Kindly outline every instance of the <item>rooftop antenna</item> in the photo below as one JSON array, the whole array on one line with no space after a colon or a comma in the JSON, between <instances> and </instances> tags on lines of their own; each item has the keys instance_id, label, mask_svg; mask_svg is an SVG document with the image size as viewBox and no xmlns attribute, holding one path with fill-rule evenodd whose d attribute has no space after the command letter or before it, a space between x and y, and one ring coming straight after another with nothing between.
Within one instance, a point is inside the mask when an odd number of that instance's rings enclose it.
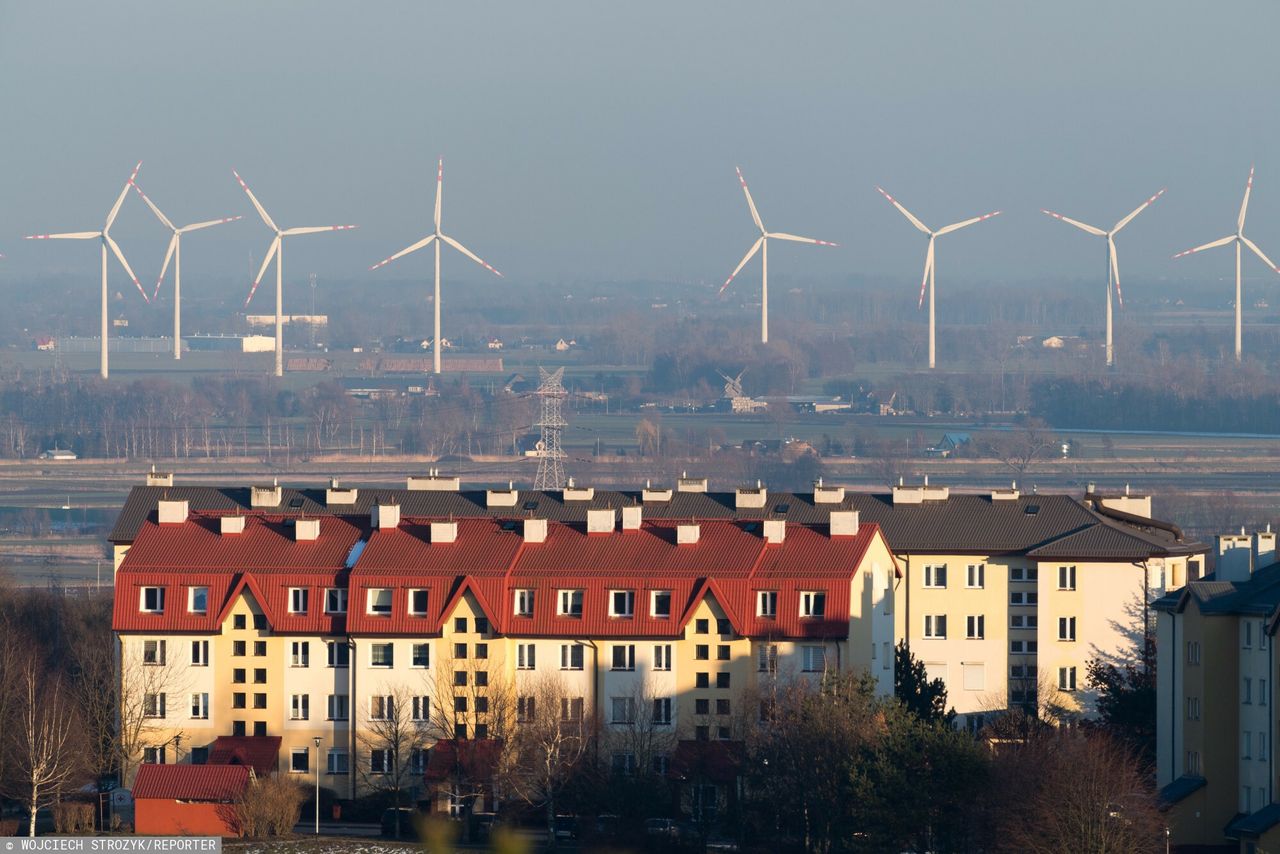
<instances>
[{"instance_id":1,"label":"rooftop antenna","mask_svg":"<svg viewBox=\"0 0 1280 854\"><path fill-rule=\"evenodd\" d=\"M537 392L541 402L541 415L536 425L541 429L539 464L535 480L535 490L549 490L559 488L566 482L563 464L565 454L561 445L561 435L567 424L562 414L562 403L567 393L562 384L564 370L563 366L552 372L540 367L541 384Z\"/></svg>"}]
</instances>

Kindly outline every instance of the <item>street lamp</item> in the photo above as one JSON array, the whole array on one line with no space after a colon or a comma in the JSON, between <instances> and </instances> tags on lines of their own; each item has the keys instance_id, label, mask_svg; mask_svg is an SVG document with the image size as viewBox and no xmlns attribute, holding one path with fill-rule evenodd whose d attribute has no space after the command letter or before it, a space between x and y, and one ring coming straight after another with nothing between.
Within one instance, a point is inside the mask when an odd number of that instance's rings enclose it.
<instances>
[{"instance_id":1,"label":"street lamp","mask_svg":"<svg viewBox=\"0 0 1280 854\"><path fill-rule=\"evenodd\" d=\"M319 834L320 796L320 747L321 739L315 736L314 741L316 750L315 795L314 831L317 836Z\"/></svg>"}]
</instances>

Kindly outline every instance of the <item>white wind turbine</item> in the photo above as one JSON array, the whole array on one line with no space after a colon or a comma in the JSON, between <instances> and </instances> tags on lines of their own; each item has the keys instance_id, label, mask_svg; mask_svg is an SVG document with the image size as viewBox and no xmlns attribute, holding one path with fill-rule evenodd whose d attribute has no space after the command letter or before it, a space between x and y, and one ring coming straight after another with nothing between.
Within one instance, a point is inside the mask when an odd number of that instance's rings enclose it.
<instances>
[{"instance_id":1,"label":"white wind turbine","mask_svg":"<svg viewBox=\"0 0 1280 854\"><path fill-rule=\"evenodd\" d=\"M32 235L25 238L31 240L64 239L81 240L99 239L101 245L101 311L100 374L105 380L109 375L108 337L108 247L115 256L147 302L150 301L116 241L111 237L109 232L141 166L139 161L109 212L101 231Z\"/></svg>"},{"instance_id":2,"label":"white wind turbine","mask_svg":"<svg viewBox=\"0 0 1280 854\"><path fill-rule=\"evenodd\" d=\"M1001 211L992 212L948 225L935 231L931 230L905 208L902 204L880 187L875 188L920 231L929 238L918 308L922 307L927 288L929 299L929 368L933 369L936 363L935 269L935 241L939 237L999 215Z\"/></svg>"},{"instance_id":3,"label":"white wind turbine","mask_svg":"<svg viewBox=\"0 0 1280 854\"><path fill-rule=\"evenodd\" d=\"M1251 167L1237 221L1237 229L1234 234L1176 254L1175 259L1235 242L1235 342L1235 358L1239 362L1242 356L1242 298L1241 267L1242 245L1247 247L1265 263L1279 274L1280 269L1270 260L1254 242L1244 235L1243 231L1255 168Z\"/></svg>"},{"instance_id":4,"label":"white wind turbine","mask_svg":"<svg viewBox=\"0 0 1280 854\"><path fill-rule=\"evenodd\" d=\"M767 284L768 262L768 240L773 239L826 246L838 246L836 243L808 238L786 233L766 231L740 169L735 167L754 223L760 231L760 237L755 241L721 288L721 295L740 271L754 256L758 251L762 253L762 312L761 343L768 343L768 289Z\"/></svg>"},{"instance_id":5,"label":"white wind turbine","mask_svg":"<svg viewBox=\"0 0 1280 854\"><path fill-rule=\"evenodd\" d=\"M503 277L499 271L484 261L456 240L442 232L441 225L443 162L441 158L438 162L437 189L434 213L434 232L426 237L370 267L371 271L376 270L398 259L434 243L434 316L433 369L435 374L442 373L441 300L441 242L446 243L497 276Z\"/></svg>"},{"instance_id":6,"label":"white wind turbine","mask_svg":"<svg viewBox=\"0 0 1280 854\"><path fill-rule=\"evenodd\" d=\"M242 216L237 216L195 223L182 227L176 227L160 210L136 183L131 182L134 188L158 219L172 234L152 298L157 296L169 264L173 259L175 268L173 336L174 342L174 359L181 360L181 326L180 317L181 295L181 238L183 234L242 219Z\"/></svg>"},{"instance_id":7,"label":"white wind turbine","mask_svg":"<svg viewBox=\"0 0 1280 854\"><path fill-rule=\"evenodd\" d=\"M269 264L274 256L276 263L275 334L275 376L279 377L283 375L283 360L282 329L283 325L282 292L283 237L315 233L356 229L357 225L341 225L317 227L298 227L286 229L280 229L269 216L242 178L233 170L234 175L264 222L275 234L245 303L246 308L252 299Z\"/></svg>"},{"instance_id":8,"label":"white wind turbine","mask_svg":"<svg viewBox=\"0 0 1280 854\"><path fill-rule=\"evenodd\" d=\"M1116 223L1110 232L1064 216L1050 210L1042 209L1043 213L1073 226L1095 236L1105 237L1107 241L1107 252L1106 329L1106 340L1105 347L1106 363L1109 367L1114 364L1112 291L1113 285L1119 305L1123 309L1123 300L1119 274L1117 252L1113 238L1141 212L1164 194L1166 189L1162 189Z\"/></svg>"}]
</instances>

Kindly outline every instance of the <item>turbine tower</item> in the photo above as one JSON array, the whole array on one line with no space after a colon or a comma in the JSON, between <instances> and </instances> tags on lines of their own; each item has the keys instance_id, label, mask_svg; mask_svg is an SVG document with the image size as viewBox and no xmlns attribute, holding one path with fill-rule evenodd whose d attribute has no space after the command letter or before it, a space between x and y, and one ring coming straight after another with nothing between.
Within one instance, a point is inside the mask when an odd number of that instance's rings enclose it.
<instances>
[{"instance_id":1,"label":"turbine tower","mask_svg":"<svg viewBox=\"0 0 1280 854\"><path fill-rule=\"evenodd\" d=\"M1111 367L1114 363L1112 290L1113 284L1119 307L1124 308L1118 268L1117 250L1113 238L1141 212L1165 193L1163 188L1122 219L1109 231L1104 230L1064 216L1050 210L1042 209L1043 213L1073 226L1095 236L1105 237L1107 241L1106 275L1107 279L1106 300L1106 342L1105 346L1106 364Z\"/></svg>"},{"instance_id":2,"label":"turbine tower","mask_svg":"<svg viewBox=\"0 0 1280 854\"><path fill-rule=\"evenodd\" d=\"M740 168L735 167L741 185L745 195L750 214L756 226L760 231L760 237L755 241L721 288L721 295L740 271L754 256L758 251L762 253L762 309L761 342L768 343L768 289L767 284L768 262L768 240L773 239L825 246L838 246L834 243L785 233L767 231L757 210Z\"/></svg>"},{"instance_id":3,"label":"turbine tower","mask_svg":"<svg viewBox=\"0 0 1280 854\"><path fill-rule=\"evenodd\" d=\"M100 241L101 267L101 331L100 354L100 375L104 380L109 377L108 337L108 257L107 253L109 248L136 286L146 302L150 301L116 241L110 235L110 230L141 166L139 162L109 212L101 231L32 235L25 238L32 240L62 239L83 240L96 239Z\"/></svg>"},{"instance_id":4,"label":"turbine tower","mask_svg":"<svg viewBox=\"0 0 1280 854\"><path fill-rule=\"evenodd\" d=\"M245 308L252 299L273 256L276 261L275 338L275 363L274 374L278 377L283 376L283 358L282 329L283 325L282 292L283 237L287 237L315 233L356 229L356 225L341 225L317 227L299 227L282 229L277 226L243 180L234 169L233 174L248 196L250 200L264 222L275 234L245 302Z\"/></svg>"},{"instance_id":5,"label":"turbine tower","mask_svg":"<svg viewBox=\"0 0 1280 854\"><path fill-rule=\"evenodd\" d=\"M441 158L438 163L437 189L434 213L434 232L417 242L370 267L371 271L376 270L398 259L434 243L435 253L433 369L435 374L442 373L441 324L441 280L440 271L441 241L448 244L475 262L496 275L502 277L500 272L477 256L455 239L443 233L441 227L442 185L443 163Z\"/></svg>"},{"instance_id":6,"label":"turbine tower","mask_svg":"<svg viewBox=\"0 0 1280 854\"><path fill-rule=\"evenodd\" d=\"M948 225L935 231L931 230L912 214L897 200L881 188L877 187L878 191L921 232L929 238L918 308L923 306L927 288L929 299L929 369L936 367L936 355L935 242L937 238L950 233L999 215L1000 211L992 212Z\"/></svg>"},{"instance_id":7,"label":"turbine tower","mask_svg":"<svg viewBox=\"0 0 1280 854\"><path fill-rule=\"evenodd\" d=\"M157 296L171 260L173 260L175 268L173 335L174 341L174 359L181 360L181 322L180 318L181 296L181 238L183 234L242 219L242 216L237 216L195 223L182 227L176 227L142 190L137 184L131 181L132 186L162 224L171 231L171 237L152 298Z\"/></svg>"},{"instance_id":8,"label":"turbine tower","mask_svg":"<svg viewBox=\"0 0 1280 854\"><path fill-rule=\"evenodd\" d=\"M1233 234L1176 254L1175 259L1231 243L1235 243L1235 339L1234 343L1236 362L1242 361L1242 298L1241 267L1242 245L1247 247L1265 263L1279 274L1280 270L1254 242L1244 235L1243 231L1254 175L1254 166L1251 167L1237 221L1237 231Z\"/></svg>"}]
</instances>

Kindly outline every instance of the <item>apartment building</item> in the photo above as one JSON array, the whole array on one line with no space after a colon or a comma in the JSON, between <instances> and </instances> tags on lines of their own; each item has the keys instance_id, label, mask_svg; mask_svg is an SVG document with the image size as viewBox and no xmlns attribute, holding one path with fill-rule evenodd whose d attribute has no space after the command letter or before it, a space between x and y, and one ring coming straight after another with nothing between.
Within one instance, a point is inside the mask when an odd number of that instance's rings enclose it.
<instances>
[{"instance_id":1,"label":"apartment building","mask_svg":"<svg viewBox=\"0 0 1280 854\"><path fill-rule=\"evenodd\" d=\"M1280 804L1276 800L1276 765L1273 753L1277 723L1274 709L1278 669L1274 646L1280 607L1280 563L1276 562L1276 535L1270 531L1217 537L1215 573L1171 592L1152 605L1157 614L1158 685L1157 690L1157 780L1167 812L1172 843L1190 850L1271 850L1280 845Z\"/></svg>"},{"instance_id":2,"label":"apartment building","mask_svg":"<svg viewBox=\"0 0 1280 854\"><path fill-rule=\"evenodd\" d=\"M885 694L892 691L895 560L878 525L861 523L857 511L836 509L819 524L778 519L650 518L648 503L585 507L581 522L546 518L535 504L592 503L592 490L534 493L492 489L479 497L493 513L413 515L381 490L363 511L355 502L356 490L329 489L327 514L304 513L279 486L254 489L247 506L196 509L189 498L159 497L121 545L113 623L121 644L122 696L138 710L138 758L147 762L206 762L217 739L278 740L278 770L310 777L318 771L339 796L355 796L390 760L369 734L397 715L454 744L494 738L500 702L515 704L515 726L528 713L538 679L556 680L564 719L591 716L606 737L611 729L632 726L641 709L674 746L740 740L742 722L759 713L754 692L782 674L815 677L831 669L869 671ZM428 743L413 758L414 774L425 774L433 756ZM635 760L624 752L613 759L620 768Z\"/></svg>"}]
</instances>

